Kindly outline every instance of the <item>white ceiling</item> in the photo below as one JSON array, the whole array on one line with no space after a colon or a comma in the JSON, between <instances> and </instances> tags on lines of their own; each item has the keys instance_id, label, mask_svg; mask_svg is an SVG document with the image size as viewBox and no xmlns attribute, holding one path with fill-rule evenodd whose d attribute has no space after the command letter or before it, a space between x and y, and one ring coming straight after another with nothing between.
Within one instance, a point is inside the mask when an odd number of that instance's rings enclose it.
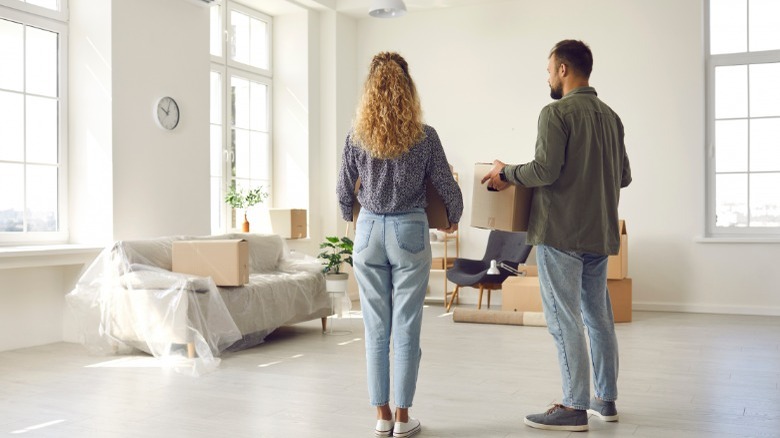
<instances>
[{"instance_id":1,"label":"white ceiling","mask_svg":"<svg viewBox=\"0 0 780 438\"><path fill-rule=\"evenodd\" d=\"M356 18L369 18L368 11L370 0L236 0L241 3L272 15L282 15L290 13L299 12L304 8L323 9L334 9L349 16ZM404 0L409 15L417 11L494 3L502 2L508 0Z\"/></svg>"}]
</instances>

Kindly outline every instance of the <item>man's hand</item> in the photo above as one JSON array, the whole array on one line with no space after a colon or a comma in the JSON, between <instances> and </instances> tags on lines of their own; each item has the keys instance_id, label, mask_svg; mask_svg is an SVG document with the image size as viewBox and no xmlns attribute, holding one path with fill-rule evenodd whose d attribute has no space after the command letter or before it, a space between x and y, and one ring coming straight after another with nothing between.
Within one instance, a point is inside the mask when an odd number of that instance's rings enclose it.
<instances>
[{"instance_id":1,"label":"man's hand","mask_svg":"<svg viewBox=\"0 0 780 438\"><path fill-rule=\"evenodd\" d=\"M483 184L487 181L489 190L491 189L499 191L503 190L509 187L510 183L502 181L499 176L499 172L507 165L501 161L497 159L493 161L494 166L489 173L482 178L481 183Z\"/></svg>"}]
</instances>

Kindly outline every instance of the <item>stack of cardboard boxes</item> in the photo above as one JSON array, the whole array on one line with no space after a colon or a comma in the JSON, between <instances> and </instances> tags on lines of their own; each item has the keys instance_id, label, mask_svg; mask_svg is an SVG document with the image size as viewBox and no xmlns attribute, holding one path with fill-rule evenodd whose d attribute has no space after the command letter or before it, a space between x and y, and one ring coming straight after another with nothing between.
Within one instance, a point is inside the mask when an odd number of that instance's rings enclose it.
<instances>
[{"instance_id":1,"label":"stack of cardboard boxes","mask_svg":"<svg viewBox=\"0 0 780 438\"><path fill-rule=\"evenodd\" d=\"M621 235L621 243L620 252L616 255L609 257L608 262L607 285L613 310L614 322L630 322L632 318L632 280L626 276L627 272L627 237L625 223L622 219L620 223ZM525 273L525 277L508 277L504 282L502 288L502 311L542 312L542 306L537 267L532 265L527 266L521 265L518 270Z\"/></svg>"},{"instance_id":2,"label":"stack of cardboard boxes","mask_svg":"<svg viewBox=\"0 0 780 438\"><path fill-rule=\"evenodd\" d=\"M492 164L478 162L475 168L472 207L472 226L483 228L511 231L527 231L532 195L532 189L514 186L500 192L487 191L486 185L481 183L481 178L491 170ZM621 236L620 252L608 258L608 288L615 322L630 322L632 318L632 280L627 277L627 235L625 222L620 219L619 224ZM526 275L506 278L502 286L502 311L542 312L542 306L539 281L536 266L522 264L518 269Z\"/></svg>"}]
</instances>

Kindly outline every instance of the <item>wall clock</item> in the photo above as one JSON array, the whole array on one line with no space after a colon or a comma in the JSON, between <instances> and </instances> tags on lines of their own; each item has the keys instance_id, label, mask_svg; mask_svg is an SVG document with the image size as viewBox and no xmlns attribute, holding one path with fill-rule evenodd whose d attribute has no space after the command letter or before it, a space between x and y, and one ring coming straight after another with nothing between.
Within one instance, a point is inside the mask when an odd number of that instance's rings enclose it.
<instances>
[{"instance_id":1,"label":"wall clock","mask_svg":"<svg viewBox=\"0 0 780 438\"><path fill-rule=\"evenodd\" d=\"M172 130L178 125L180 118L179 106L173 98L166 96L158 100L156 107L156 120L163 129Z\"/></svg>"}]
</instances>

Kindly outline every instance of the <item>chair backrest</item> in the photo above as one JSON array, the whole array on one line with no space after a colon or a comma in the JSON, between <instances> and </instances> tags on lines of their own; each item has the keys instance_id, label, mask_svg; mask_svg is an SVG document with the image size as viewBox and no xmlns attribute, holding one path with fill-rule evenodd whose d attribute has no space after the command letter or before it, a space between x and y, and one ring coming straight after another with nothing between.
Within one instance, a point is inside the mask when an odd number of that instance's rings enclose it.
<instances>
[{"instance_id":1,"label":"chair backrest","mask_svg":"<svg viewBox=\"0 0 780 438\"><path fill-rule=\"evenodd\" d=\"M488 240L486 251L483 260L489 264L490 260L494 259L498 262L502 261L512 265L516 265L525 262L531 251L532 246L526 244L526 232L512 232L497 230L491 230Z\"/></svg>"}]
</instances>

